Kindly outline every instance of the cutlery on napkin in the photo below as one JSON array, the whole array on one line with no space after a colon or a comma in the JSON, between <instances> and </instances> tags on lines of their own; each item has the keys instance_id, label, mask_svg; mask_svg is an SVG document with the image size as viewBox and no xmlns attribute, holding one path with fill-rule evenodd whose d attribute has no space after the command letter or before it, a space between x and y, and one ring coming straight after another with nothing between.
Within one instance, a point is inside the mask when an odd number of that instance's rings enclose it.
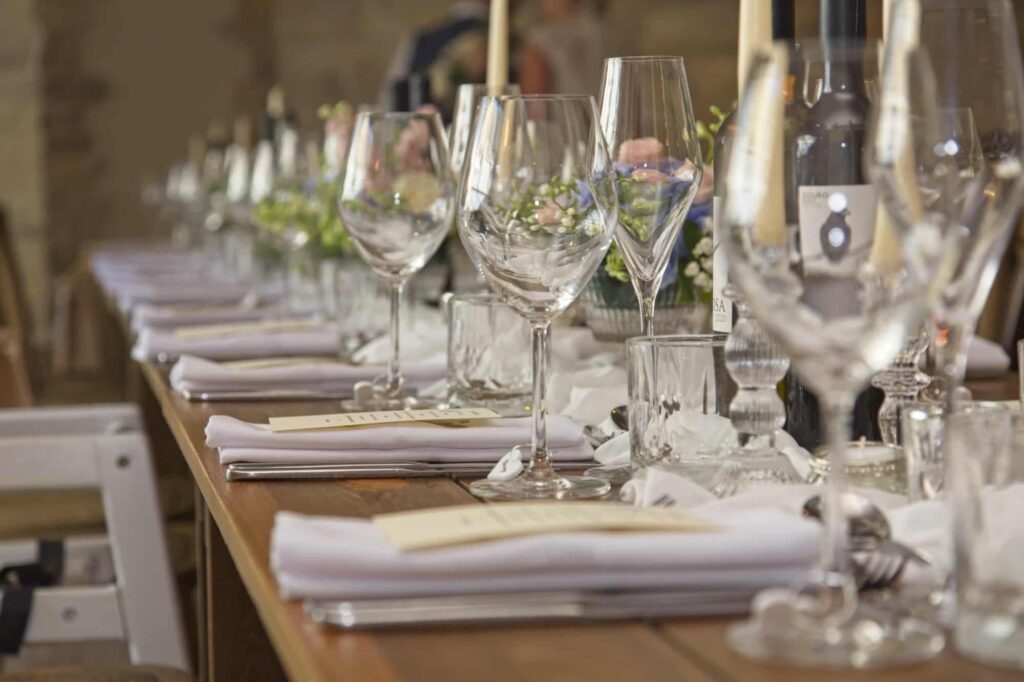
<instances>
[{"instance_id":1,"label":"cutlery on napkin","mask_svg":"<svg viewBox=\"0 0 1024 682\"><path fill-rule=\"evenodd\" d=\"M689 589L694 591L749 590L785 584L806 569L816 557L818 525L780 510L748 510L710 515L697 508L699 515L720 527L711 532L557 532L431 549L402 551L391 544L378 526L365 520L305 516L287 512L278 512L272 537L271 560L283 596L291 598L355 599L555 590L645 590L657 588Z\"/></svg>"},{"instance_id":2,"label":"cutlery on napkin","mask_svg":"<svg viewBox=\"0 0 1024 682\"><path fill-rule=\"evenodd\" d=\"M428 423L394 424L359 428L307 431L271 432L269 425L245 422L229 416L213 415L206 427L207 446L218 448L222 464L238 462L259 462L285 464L340 464L408 462L496 462L512 448L530 441L532 425L529 418L506 418L455 428ZM581 427L565 417L550 416L548 420L548 439L553 458L568 461L590 461L593 449L584 437Z\"/></svg>"}]
</instances>

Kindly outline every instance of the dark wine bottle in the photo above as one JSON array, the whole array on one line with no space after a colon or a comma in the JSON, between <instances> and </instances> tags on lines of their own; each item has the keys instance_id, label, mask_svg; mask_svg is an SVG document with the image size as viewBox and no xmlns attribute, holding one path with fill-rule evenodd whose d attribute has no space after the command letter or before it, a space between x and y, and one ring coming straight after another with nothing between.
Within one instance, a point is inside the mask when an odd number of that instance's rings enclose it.
<instances>
[{"instance_id":1,"label":"dark wine bottle","mask_svg":"<svg viewBox=\"0 0 1024 682\"><path fill-rule=\"evenodd\" d=\"M738 91L741 95L752 57L758 49L767 48L769 34L772 41L794 42L795 36L794 0L741 0L738 42ZM735 125L736 113L734 109L723 121L715 136L713 164L715 183L712 214L714 251L713 269L712 325L715 332L728 333L732 328L736 316L735 305L724 293L727 280L727 264L723 250L719 248L722 226L720 219L721 198L724 192L725 173L724 164L728 154ZM805 107L793 95L793 76L787 82L786 99L786 156L784 170L788 177L793 172L792 156L788 151L794 147L789 142L795 132L797 123L802 120ZM788 223L790 220L790 202L787 189L786 208ZM794 183L786 182L787 188L793 187Z\"/></svg>"},{"instance_id":2,"label":"dark wine bottle","mask_svg":"<svg viewBox=\"0 0 1024 682\"><path fill-rule=\"evenodd\" d=\"M866 142L869 107L859 53L866 45L866 0L821 0L822 55L824 64L821 94L800 125L794 149L794 166L797 189L795 200L799 225L797 251L804 276L804 303L826 319L857 313L860 305L856 272L870 252L877 201L875 190L864 173L862 159ZM785 428L803 448L813 450L824 441L817 397L792 373L787 378L786 406L787 420ZM853 419L853 438L880 439L877 416L883 396L880 390L871 387L857 397Z\"/></svg>"}]
</instances>

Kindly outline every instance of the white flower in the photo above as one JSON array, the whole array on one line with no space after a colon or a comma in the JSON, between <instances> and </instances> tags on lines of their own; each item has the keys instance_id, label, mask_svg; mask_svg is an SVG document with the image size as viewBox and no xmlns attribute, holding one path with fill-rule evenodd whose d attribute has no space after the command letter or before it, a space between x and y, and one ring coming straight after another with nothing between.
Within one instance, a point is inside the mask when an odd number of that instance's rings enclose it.
<instances>
[{"instance_id":1,"label":"white flower","mask_svg":"<svg viewBox=\"0 0 1024 682\"><path fill-rule=\"evenodd\" d=\"M700 260L700 267L707 272L711 272L713 268L713 261L711 257L707 257Z\"/></svg>"},{"instance_id":2,"label":"white flower","mask_svg":"<svg viewBox=\"0 0 1024 682\"><path fill-rule=\"evenodd\" d=\"M685 266L684 271L684 275L690 278L693 278L700 274L700 268L697 262L691 261Z\"/></svg>"},{"instance_id":3,"label":"white flower","mask_svg":"<svg viewBox=\"0 0 1024 682\"><path fill-rule=\"evenodd\" d=\"M712 286L711 278L704 272L700 272L693 278L694 284L705 291L710 291Z\"/></svg>"},{"instance_id":4,"label":"white flower","mask_svg":"<svg viewBox=\"0 0 1024 682\"><path fill-rule=\"evenodd\" d=\"M698 241L694 248L694 254L699 256L707 253L711 253L713 249L713 241L708 237L704 237Z\"/></svg>"}]
</instances>

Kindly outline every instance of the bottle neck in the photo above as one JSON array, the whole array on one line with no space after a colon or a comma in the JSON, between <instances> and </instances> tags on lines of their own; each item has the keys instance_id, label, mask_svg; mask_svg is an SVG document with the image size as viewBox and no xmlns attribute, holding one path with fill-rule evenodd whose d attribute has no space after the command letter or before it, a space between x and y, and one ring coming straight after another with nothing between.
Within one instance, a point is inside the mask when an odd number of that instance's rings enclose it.
<instances>
[{"instance_id":1,"label":"bottle neck","mask_svg":"<svg viewBox=\"0 0 1024 682\"><path fill-rule=\"evenodd\" d=\"M821 40L825 64L823 78L823 92L862 92L864 87L862 66L858 58L860 53L866 44L866 0L822 0L821 11Z\"/></svg>"},{"instance_id":2,"label":"bottle neck","mask_svg":"<svg viewBox=\"0 0 1024 682\"><path fill-rule=\"evenodd\" d=\"M772 37L774 41L783 41L791 43L795 40L795 0L772 0Z\"/></svg>"}]
</instances>

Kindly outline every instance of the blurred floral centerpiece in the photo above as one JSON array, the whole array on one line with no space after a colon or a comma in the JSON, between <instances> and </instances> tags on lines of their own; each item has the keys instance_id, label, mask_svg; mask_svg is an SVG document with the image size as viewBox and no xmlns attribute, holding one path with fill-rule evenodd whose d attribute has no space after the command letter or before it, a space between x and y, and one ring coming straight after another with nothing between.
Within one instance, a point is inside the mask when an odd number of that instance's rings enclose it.
<instances>
[{"instance_id":1,"label":"blurred floral centerpiece","mask_svg":"<svg viewBox=\"0 0 1024 682\"><path fill-rule=\"evenodd\" d=\"M702 142L705 167L701 182L672 251L655 303L655 322L658 333L704 332L709 324L712 286L712 204L714 177L712 169L714 137L725 118L717 107L712 107L713 123L698 123L698 135ZM620 208L618 229L640 232L662 211L673 204L673 194L687 191L695 176L693 166L667 159L661 143L653 138L639 138L622 144L614 164ZM581 298L587 323L598 338L605 340L622 340L636 335L641 326L636 294L620 249L614 243Z\"/></svg>"},{"instance_id":2,"label":"blurred floral centerpiece","mask_svg":"<svg viewBox=\"0 0 1024 682\"><path fill-rule=\"evenodd\" d=\"M339 213L336 200L342 176L342 171L353 122L353 109L345 101L334 105L321 107L319 113L324 122L324 144L322 153L310 159L305 173L299 172L296 177L277 185L273 191L255 206L255 217L264 229L282 242L285 250L303 249L316 258L340 258L352 255L353 248Z\"/></svg>"}]
</instances>

